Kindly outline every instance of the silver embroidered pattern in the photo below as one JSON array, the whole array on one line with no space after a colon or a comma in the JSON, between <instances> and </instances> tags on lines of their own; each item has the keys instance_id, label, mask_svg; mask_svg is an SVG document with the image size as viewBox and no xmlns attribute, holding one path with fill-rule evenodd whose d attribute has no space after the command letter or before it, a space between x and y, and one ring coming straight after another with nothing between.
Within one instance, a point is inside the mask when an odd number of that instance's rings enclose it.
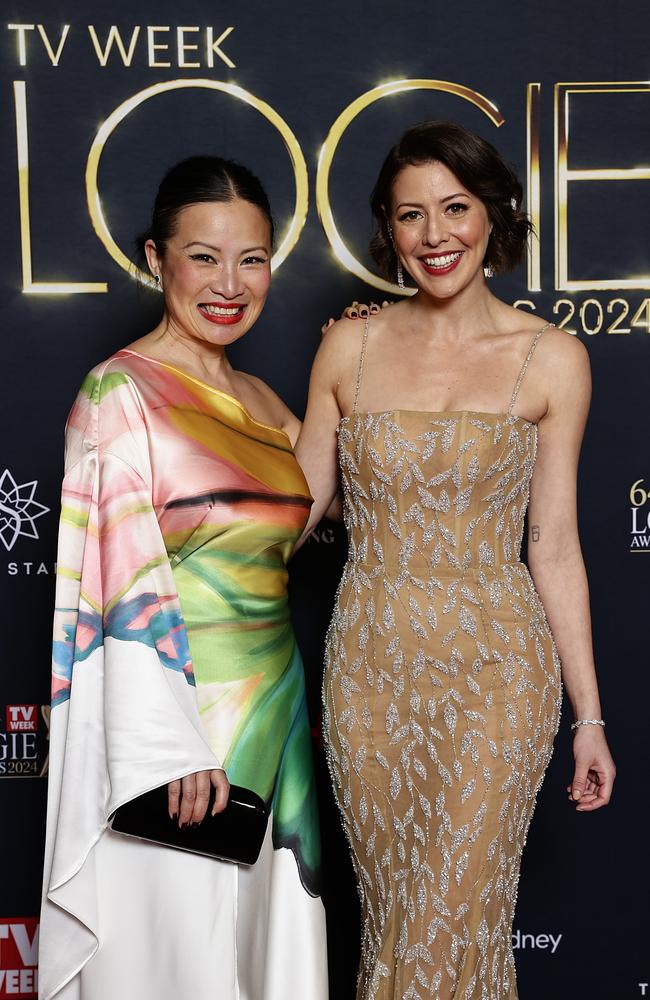
<instances>
[{"instance_id":1,"label":"silver embroidered pattern","mask_svg":"<svg viewBox=\"0 0 650 1000\"><path fill-rule=\"evenodd\" d=\"M324 686L324 723L329 768L356 870L362 909L362 955L356 1000L515 1000L516 990L511 934L522 850L559 721L560 689L559 662L548 625L528 571L518 559L537 445L537 427L512 413L516 390L508 414L467 413L437 414L403 411L352 415L341 422L338 440L349 554L327 640ZM532 345L516 389L532 356Z\"/></svg>"}]
</instances>

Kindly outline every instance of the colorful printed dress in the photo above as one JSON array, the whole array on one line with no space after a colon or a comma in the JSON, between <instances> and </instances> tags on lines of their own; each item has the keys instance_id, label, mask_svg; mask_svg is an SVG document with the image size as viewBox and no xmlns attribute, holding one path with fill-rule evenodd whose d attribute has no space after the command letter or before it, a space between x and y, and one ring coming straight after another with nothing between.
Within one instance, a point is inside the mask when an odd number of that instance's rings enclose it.
<instances>
[{"instance_id":1,"label":"colorful printed dress","mask_svg":"<svg viewBox=\"0 0 650 1000\"><path fill-rule=\"evenodd\" d=\"M68 421L55 615L49 800L40 958L41 997L73 1000L324 1000L327 993L324 911L318 894L319 842L303 669L289 619L286 562L311 509L309 491L285 432L254 420L237 400L166 364L124 349L93 371L85 381ZM105 828L108 817L122 803L184 774L223 765L231 782L252 788L269 803L272 813L260 861L249 869L122 837Z\"/></svg>"}]
</instances>

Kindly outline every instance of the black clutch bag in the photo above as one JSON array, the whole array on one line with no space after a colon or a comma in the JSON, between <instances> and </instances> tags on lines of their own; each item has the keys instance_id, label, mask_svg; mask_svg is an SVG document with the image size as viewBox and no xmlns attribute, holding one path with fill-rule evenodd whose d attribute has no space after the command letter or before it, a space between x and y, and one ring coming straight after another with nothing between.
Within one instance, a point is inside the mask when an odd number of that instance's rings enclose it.
<instances>
[{"instance_id":1,"label":"black clutch bag","mask_svg":"<svg viewBox=\"0 0 650 1000\"><path fill-rule=\"evenodd\" d=\"M214 816L210 815L214 800L214 789L211 789L210 805L202 823L194 827L179 828L178 821L169 818L167 784L154 789L119 807L108 821L109 828L118 833L170 847L244 865L252 865L257 861L266 832L268 812L264 802L254 791L231 784L228 802L224 810Z\"/></svg>"}]
</instances>

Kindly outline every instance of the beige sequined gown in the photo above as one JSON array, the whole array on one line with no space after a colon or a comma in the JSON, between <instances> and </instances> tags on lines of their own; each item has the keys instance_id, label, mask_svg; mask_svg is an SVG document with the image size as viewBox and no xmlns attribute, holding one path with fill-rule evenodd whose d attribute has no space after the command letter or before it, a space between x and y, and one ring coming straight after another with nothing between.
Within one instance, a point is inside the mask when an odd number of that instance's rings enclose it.
<instances>
[{"instance_id":1,"label":"beige sequined gown","mask_svg":"<svg viewBox=\"0 0 650 1000\"><path fill-rule=\"evenodd\" d=\"M362 956L356 1000L517 1000L511 936L522 850L559 721L561 690L559 661L541 603L526 567L518 560L537 442L537 426L511 412L524 374L542 330L536 335L516 383L508 412L356 412L368 331L366 324L353 415L340 421L339 447L349 551L328 636L324 687L325 727L331 776L350 845L362 904Z\"/></svg>"}]
</instances>

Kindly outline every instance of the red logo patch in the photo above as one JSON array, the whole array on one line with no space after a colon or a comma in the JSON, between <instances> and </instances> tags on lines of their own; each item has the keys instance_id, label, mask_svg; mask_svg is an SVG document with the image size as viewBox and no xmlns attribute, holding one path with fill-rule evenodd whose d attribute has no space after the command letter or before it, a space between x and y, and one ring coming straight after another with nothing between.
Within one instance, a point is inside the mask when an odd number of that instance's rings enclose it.
<instances>
[{"instance_id":1,"label":"red logo patch","mask_svg":"<svg viewBox=\"0 0 650 1000\"><path fill-rule=\"evenodd\" d=\"M25 704L21 705L6 705L6 732L36 732L38 727L38 705L34 704Z\"/></svg>"},{"instance_id":2,"label":"red logo patch","mask_svg":"<svg viewBox=\"0 0 650 1000\"><path fill-rule=\"evenodd\" d=\"M37 969L39 920L35 917L29 918L18 917L14 918L0 918L0 1000L11 1000L17 996L25 999L37 997L38 987L38 974Z\"/></svg>"}]
</instances>

